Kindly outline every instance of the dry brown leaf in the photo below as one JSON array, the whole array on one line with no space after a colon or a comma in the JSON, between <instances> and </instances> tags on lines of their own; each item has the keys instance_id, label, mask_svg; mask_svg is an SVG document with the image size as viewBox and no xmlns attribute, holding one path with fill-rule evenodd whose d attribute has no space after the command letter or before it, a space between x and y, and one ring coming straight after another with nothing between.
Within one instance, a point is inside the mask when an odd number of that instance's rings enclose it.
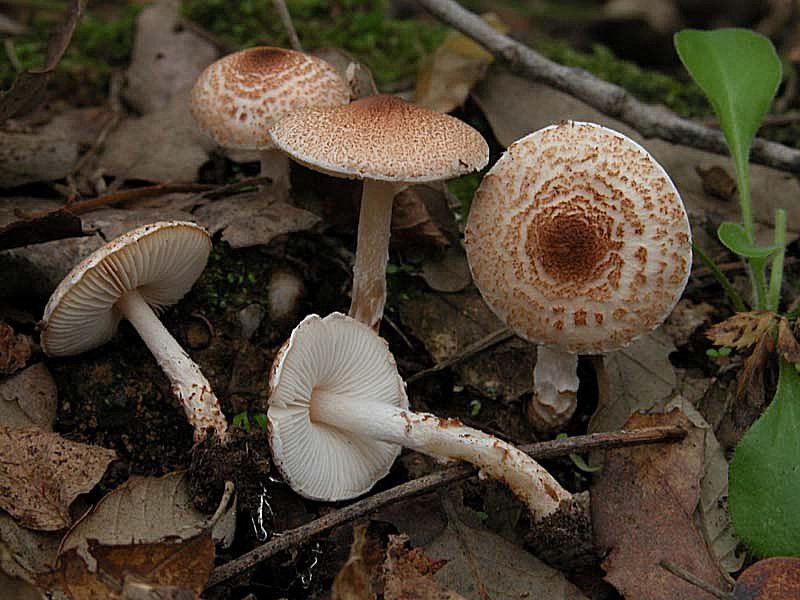
<instances>
[{"instance_id":1,"label":"dry brown leaf","mask_svg":"<svg viewBox=\"0 0 800 600\"><path fill-rule=\"evenodd\" d=\"M310 212L283 202L275 202L264 192L252 192L209 202L195 211L194 216L198 222L208 229L212 235L221 230L223 231L222 239L230 244L233 249L260 245L268 245L276 236L310 229L320 221L319 217Z\"/></svg>"},{"instance_id":2,"label":"dry brown leaf","mask_svg":"<svg viewBox=\"0 0 800 600\"><path fill-rule=\"evenodd\" d=\"M674 345L679 347L688 344L691 338L699 328L709 322L716 311L715 307L708 303L704 302L695 303L689 299L685 298L680 300L660 329L671 339Z\"/></svg>"},{"instance_id":3,"label":"dry brown leaf","mask_svg":"<svg viewBox=\"0 0 800 600\"><path fill-rule=\"evenodd\" d=\"M373 587L378 574L377 569L383 558L383 551L379 548L373 548L378 545L367 536L367 524L358 524L353 529L353 540L347 561L335 578L331 590L331 600L369 600L376 597Z\"/></svg>"},{"instance_id":4,"label":"dry brown leaf","mask_svg":"<svg viewBox=\"0 0 800 600\"><path fill-rule=\"evenodd\" d=\"M49 212L44 216L30 219L20 218L12 213L11 218L0 209L0 250L15 248L55 240L82 235L81 222L79 217L64 211ZM24 211L34 211L41 207L41 203L33 202L28 203L26 199L10 199L3 202L14 208ZM46 206L51 207L53 203L48 202Z\"/></svg>"},{"instance_id":5,"label":"dry brown leaf","mask_svg":"<svg viewBox=\"0 0 800 600\"><path fill-rule=\"evenodd\" d=\"M463 600L464 596L444 588L432 579L432 575L438 571L443 565L445 561L433 561L419 548L409 549L407 534L390 536L384 566L384 600Z\"/></svg>"},{"instance_id":6,"label":"dry brown leaf","mask_svg":"<svg viewBox=\"0 0 800 600\"><path fill-rule=\"evenodd\" d=\"M666 414L636 414L625 424L624 429L662 425L676 425L688 430L687 438L679 444L618 449L607 452L604 470L592 492L592 513L597 545L611 550L603 564L607 579L625 598L647 598L651 600L695 600L712 597L660 568L659 561L666 560L678 564L720 589L729 588L691 518L700 495L699 481L703 470L703 431L692 425L680 411L674 410Z\"/></svg>"},{"instance_id":7,"label":"dry brown leaf","mask_svg":"<svg viewBox=\"0 0 800 600\"><path fill-rule=\"evenodd\" d=\"M739 577L734 588L732 600L782 600L800 597L800 558L792 557L772 557L757 562L746 569Z\"/></svg>"},{"instance_id":8,"label":"dry brown leaf","mask_svg":"<svg viewBox=\"0 0 800 600\"><path fill-rule=\"evenodd\" d=\"M796 364L800 363L800 344L794 334L786 318L782 317L779 323L777 342L778 352L789 362Z\"/></svg>"},{"instance_id":9,"label":"dry brown leaf","mask_svg":"<svg viewBox=\"0 0 800 600\"><path fill-rule=\"evenodd\" d=\"M46 87L49 80L70 42L74 31L82 15L86 4L86 0L73 0L68 9L64 22L52 31L49 39L44 67L41 69L25 71L18 76L8 92L0 92L0 124L15 115L29 111L36 107L42 99Z\"/></svg>"},{"instance_id":10,"label":"dry brown leaf","mask_svg":"<svg viewBox=\"0 0 800 600\"><path fill-rule=\"evenodd\" d=\"M88 551L95 561L91 568L74 548L62 554L59 573L63 587L73 600L93 600L99 598L120 599L131 596L122 592L132 583L143 584L156 589L166 587L190 590L193 597L198 597L206 584L214 562L214 545L210 530L185 540L156 542L148 544L104 545L94 540L88 541Z\"/></svg>"},{"instance_id":11,"label":"dry brown leaf","mask_svg":"<svg viewBox=\"0 0 800 600\"><path fill-rule=\"evenodd\" d=\"M113 450L70 441L54 433L46 432L34 427L18 429L0 428L0 456L4 457L0 464L0 506L27 527L42 530L57 530L71 525L69 506L78 495L92 489L102 476L110 462L117 457Z\"/></svg>"},{"instance_id":12,"label":"dry brown leaf","mask_svg":"<svg viewBox=\"0 0 800 600\"><path fill-rule=\"evenodd\" d=\"M8 427L22 427L35 426L46 431L51 431L57 415L57 386L51 375L43 363L37 363L11 377L0 381L0 425Z\"/></svg>"},{"instance_id":13,"label":"dry brown leaf","mask_svg":"<svg viewBox=\"0 0 800 600\"><path fill-rule=\"evenodd\" d=\"M415 103L440 112L447 113L461 106L467 98L472 87L484 77L488 67L494 60L493 55L471 39L456 31L451 31L445 37L443 41L433 54L425 59L419 73L414 96ZM505 34L508 28L495 13L487 13L481 17L496 30Z\"/></svg>"},{"instance_id":14,"label":"dry brown leaf","mask_svg":"<svg viewBox=\"0 0 800 600\"><path fill-rule=\"evenodd\" d=\"M426 186L411 186L396 195L393 202L391 225L393 243L405 248L412 245L422 247L423 252L427 249L441 249L449 246L450 242L439 226L433 222L430 212L425 201L437 190Z\"/></svg>"},{"instance_id":15,"label":"dry brown leaf","mask_svg":"<svg viewBox=\"0 0 800 600\"><path fill-rule=\"evenodd\" d=\"M774 349L774 345L772 332L768 330L761 334L760 338L757 340L752 352L745 358L742 368L738 375L736 392L738 397L743 398L746 394L750 400L763 397L764 383L764 370L770 355Z\"/></svg>"},{"instance_id":16,"label":"dry brown leaf","mask_svg":"<svg viewBox=\"0 0 800 600\"><path fill-rule=\"evenodd\" d=\"M61 179L70 173L78 160L78 143L59 132L48 131L47 127L41 130L27 133L19 132L0 132L0 188L18 186L41 181L49 181Z\"/></svg>"},{"instance_id":17,"label":"dry brown leaf","mask_svg":"<svg viewBox=\"0 0 800 600\"><path fill-rule=\"evenodd\" d=\"M192 87L203 69L219 56L214 45L191 29L183 26L179 11L179 3L175 0L159 0L143 10L137 17L131 64L126 72L126 87L123 91L123 96L135 109L144 114L164 108L175 94Z\"/></svg>"},{"instance_id":18,"label":"dry brown leaf","mask_svg":"<svg viewBox=\"0 0 800 600\"><path fill-rule=\"evenodd\" d=\"M718 165L713 165L705 169L699 166L695 170L700 177L702 182L702 188L705 193L727 201L731 201L735 198L736 190L736 182L726 169Z\"/></svg>"},{"instance_id":19,"label":"dry brown leaf","mask_svg":"<svg viewBox=\"0 0 800 600\"><path fill-rule=\"evenodd\" d=\"M30 530L20 525L8 514L2 513L0 517L0 571L5 573L12 577L21 579L35 585L45 587L55 568L61 536L55 533ZM0 598L12 598L15 596L5 596L0 592Z\"/></svg>"},{"instance_id":20,"label":"dry brown leaf","mask_svg":"<svg viewBox=\"0 0 800 600\"><path fill-rule=\"evenodd\" d=\"M4 322L0 322L0 375L9 375L21 369L26 365L31 353L31 345L27 336L20 334L16 334L11 326Z\"/></svg>"},{"instance_id":21,"label":"dry brown leaf","mask_svg":"<svg viewBox=\"0 0 800 600\"><path fill-rule=\"evenodd\" d=\"M208 528L208 516L196 510L192 504L185 472L174 472L161 477L133 477L104 497L91 512L78 522L64 537L61 552L66 552L75 548L90 568L94 568L94 559L89 549L89 541L93 540L105 546L111 546L131 543L140 545L165 542L175 538L186 539L196 536ZM221 527L230 520L230 516L235 514L235 506L232 502L214 529L215 538L219 539Z\"/></svg>"},{"instance_id":22,"label":"dry brown leaf","mask_svg":"<svg viewBox=\"0 0 800 600\"><path fill-rule=\"evenodd\" d=\"M462 291L473 281L465 252L460 245L454 244L447 248L440 259L426 259L422 265L421 276L431 289L439 292L452 293Z\"/></svg>"},{"instance_id":23,"label":"dry brown leaf","mask_svg":"<svg viewBox=\"0 0 800 600\"><path fill-rule=\"evenodd\" d=\"M737 313L725 320L710 327L706 333L706 337L716 345L738 349L746 348L754 344L762 338L764 334L772 328L777 318L773 311L753 311L749 312Z\"/></svg>"}]
</instances>

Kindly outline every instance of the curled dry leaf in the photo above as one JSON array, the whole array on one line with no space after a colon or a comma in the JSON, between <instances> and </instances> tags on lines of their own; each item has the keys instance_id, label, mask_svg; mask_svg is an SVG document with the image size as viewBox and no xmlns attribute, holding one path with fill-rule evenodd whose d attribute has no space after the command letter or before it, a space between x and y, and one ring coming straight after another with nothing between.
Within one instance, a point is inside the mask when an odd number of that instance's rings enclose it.
<instances>
[{"instance_id":1,"label":"curled dry leaf","mask_svg":"<svg viewBox=\"0 0 800 600\"><path fill-rule=\"evenodd\" d=\"M0 425L8 427L21 427L36 426L45 431L50 431L56 419L57 414L57 386L49 371L43 363L37 363L10 377L0 381Z\"/></svg>"},{"instance_id":2,"label":"curled dry leaf","mask_svg":"<svg viewBox=\"0 0 800 600\"><path fill-rule=\"evenodd\" d=\"M795 364L800 363L800 344L795 336L787 319L782 317L779 323L777 341L778 352L789 362Z\"/></svg>"},{"instance_id":3,"label":"curled dry leaf","mask_svg":"<svg viewBox=\"0 0 800 600\"><path fill-rule=\"evenodd\" d=\"M744 361L743 365L738 377L736 392L738 397L741 398L746 394L752 399L757 399L763 397L764 383L764 369L767 363L769 356L774 349L774 344L771 330L765 330L756 341L754 349Z\"/></svg>"},{"instance_id":4,"label":"curled dry leaf","mask_svg":"<svg viewBox=\"0 0 800 600\"><path fill-rule=\"evenodd\" d=\"M105 545L93 540L88 540L88 551L93 559L93 568L86 563L75 547L61 555L59 574L62 585L72 600L93 600L98 598L119 599L130 599L130 587L136 587L138 592L153 592L148 598L159 598L159 588L173 588L170 593L180 590L190 590L189 598L199 597L207 581L214 563L214 545L210 530L184 540L167 540L147 544ZM167 595L172 598L184 596Z\"/></svg>"},{"instance_id":5,"label":"curled dry leaf","mask_svg":"<svg viewBox=\"0 0 800 600\"><path fill-rule=\"evenodd\" d=\"M78 495L91 490L101 478L109 463L117 457L113 450L69 441L56 434L36 428L11 429L0 426L0 455L3 459L0 463L0 506L27 527L43 530L55 530L67 527L72 523L68 507Z\"/></svg>"},{"instance_id":6,"label":"curled dry leaf","mask_svg":"<svg viewBox=\"0 0 800 600\"><path fill-rule=\"evenodd\" d=\"M746 569L739 577L734 588L732 600L781 600L800 597L800 558L792 557L772 557L757 562Z\"/></svg>"},{"instance_id":7,"label":"curled dry leaf","mask_svg":"<svg viewBox=\"0 0 800 600\"><path fill-rule=\"evenodd\" d=\"M464 600L463 596L453 591L446 589L435 581L432 576L444 565L445 561L431 559L420 548L409 548L409 539L406 534L390 536L384 564L384 600Z\"/></svg>"},{"instance_id":8,"label":"curled dry leaf","mask_svg":"<svg viewBox=\"0 0 800 600\"><path fill-rule=\"evenodd\" d=\"M20 334L16 334L11 326L4 322L0 322L0 375L8 375L12 374L24 367L31 355L31 347L30 342L27 336Z\"/></svg>"},{"instance_id":9,"label":"curled dry leaf","mask_svg":"<svg viewBox=\"0 0 800 600\"><path fill-rule=\"evenodd\" d=\"M732 317L714 325L707 330L706 335L715 345L741 349L749 347L761 339L764 334L772 328L777 318L773 311L753 311L734 314Z\"/></svg>"}]
</instances>

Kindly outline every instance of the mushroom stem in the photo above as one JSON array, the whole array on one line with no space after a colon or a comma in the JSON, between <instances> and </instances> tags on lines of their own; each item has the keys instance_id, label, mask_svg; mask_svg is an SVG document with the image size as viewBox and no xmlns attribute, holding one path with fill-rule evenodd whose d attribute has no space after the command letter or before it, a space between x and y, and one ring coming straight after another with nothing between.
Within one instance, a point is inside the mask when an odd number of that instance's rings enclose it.
<instances>
[{"instance_id":1,"label":"mushroom stem","mask_svg":"<svg viewBox=\"0 0 800 600\"><path fill-rule=\"evenodd\" d=\"M364 179L358 229L356 255L354 267L352 299L349 316L377 330L382 316L386 298L386 271L388 257L393 199L398 185L391 182Z\"/></svg>"},{"instance_id":2,"label":"mushroom stem","mask_svg":"<svg viewBox=\"0 0 800 600\"><path fill-rule=\"evenodd\" d=\"M401 445L435 457L464 460L479 468L485 474L506 484L528 508L537 522L557 511L562 501L568 501L573 497L542 467L533 459L513 446L479 430L464 426L456 419L443 419L427 413L415 413L392 405L350 397L345 398L318 388L313 391L310 413L311 420L362 436Z\"/></svg>"},{"instance_id":3,"label":"mushroom stem","mask_svg":"<svg viewBox=\"0 0 800 600\"><path fill-rule=\"evenodd\" d=\"M204 438L207 427L212 427L222 440L226 437L227 423L211 386L196 364L163 325L158 317L138 291L133 290L128 292L117 301L116 306L137 331L170 381L173 393L178 397L193 428L195 442Z\"/></svg>"},{"instance_id":4,"label":"mushroom stem","mask_svg":"<svg viewBox=\"0 0 800 600\"><path fill-rule=\"evenodd\" d=\"M289 198L289 191L291 186L290 179L290 165L288 156L282 151L274 148L260 151L261 176L270 177L271 183L268 187L273 193L275 198L280 201L287 201Z\"/></svg>"},{"instance_id":5,"label":"mushroom stem","mask_svg":"<svg viewBox=\"0 0 800 600\"><path fill-rule=\"evenodd\" d=\"M568 422L576 410L579 381L577 374L578 355L555 348L541 345L537 349L537 358L534 370L534 391L526 411L529 422L540 431L551 431L559 428Z\"/></svg>"}]
</instances>

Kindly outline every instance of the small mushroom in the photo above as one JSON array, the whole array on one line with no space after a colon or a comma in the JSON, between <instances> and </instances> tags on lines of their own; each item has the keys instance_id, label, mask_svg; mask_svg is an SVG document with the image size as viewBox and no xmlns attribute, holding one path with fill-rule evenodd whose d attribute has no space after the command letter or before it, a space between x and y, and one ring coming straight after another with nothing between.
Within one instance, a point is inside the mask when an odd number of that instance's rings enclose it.
<instances>
[{"instance_id":1,"label":"small mushroom","mask_svg":"<svg viewBox=\"0 0 800 600\"><path fill-rule=\"evenodd\" d=\"M480 468L483 473L505 483L526 505L537 522L566 508L572 508L572 496L537 462L511 445L483 432L463 425L456 419L443 419L430 414L409 412L405 387L386 342L369 327L345 315L334 312L323 319L316 315L307 316L295 329L278 354L272 367L268 415L269 433L274 462L292 488L307 498L326 501L344 500L363 494L388 472L402 446L440 458L465 460Z\"/></svg>"},{"instance_id":2,"label":"small mushroom","mask_svg":"<svg viewBox=\"0 0 800 600\"><path fill-rule=\"evenodd\" d=\"M389 95L374 95L336 108L312 109L287 117L270 130L274 143L296 161L318 171L337 177L355 178L364 180L359 221L350 316L376 329L382 317L386 296L386 274L393 197L407 184L448 179L483 168L488 163L488 145L479 132L456 118L429 110Z\"/></svg>"},{"instance_id":3,"label":"small mushroom","mask_svg":"<svg viewBox=\"0 0 800 600\"><path fill-rule=\"evenodd\" d=\"M274 123L294 112L305 108L337 106L349 102L349 90L332 66L319 58L297 51L271 47L255 47L228 55L208 66L199 77L191 93L190 109L200 128L222 147L232 149L259 150L261 155L261 174L271 178L273 190L280 200L288 200L290 186L288 157L275 147L267 131Z\"/></svg>"},{"instance_id":4,"label":"small mushroom","mask_svg":"<svg viewBox=\"0 0 800 600\"><path fill-rule=\"evenodd\" d=\"M473 278L489 308L521 337L538 344L533 400L528 408L528 417L539 429L554 429L567 422L575 410L578 381L576 373L577 355L602 353L622 347L661 324L678 302L688 279L692 260L691 235L687 215L679 194L666 172L641 146L619 133L593 123L563 122L529 134L511 145L483 179L472 203L465 234L467 254Z\"/></svg>"},{"instance_id":5,"label":"small mushroom","mask_svg":"<svg viewBox=\"0 0 800 600\"><path fill-rule=\"evenodd\" d=\"M206 230L191 222L158 222L137 228L104 245L71 270L53 293L45 309L41 325L41 346L46 355L58 357L77 355L106 343L114 334L121 319L126 318L137 331L170 381L173 393L178 397L195 432L195 441L203 439L207 428L212 427L220 438L226 437L227 424L211 386L200 370L160 321L156 313L180 300L190 289L205 267L211 247L210 237Z\"/></svg>"}]
</instances>

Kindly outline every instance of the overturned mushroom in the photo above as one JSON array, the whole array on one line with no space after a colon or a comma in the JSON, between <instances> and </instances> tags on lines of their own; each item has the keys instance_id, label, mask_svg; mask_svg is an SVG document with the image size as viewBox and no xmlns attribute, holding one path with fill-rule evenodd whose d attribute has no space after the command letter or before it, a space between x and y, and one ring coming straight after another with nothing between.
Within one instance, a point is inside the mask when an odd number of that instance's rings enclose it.
<instances>
[{"instance_id":1,"label":"overturned mushroom","mask_svg":"<svg viewBox=\"0 0 800 600\"><path fill-rule=\"evenodd\" d=\"M382 317L386 296L386 276L393 197L407 184L448 179L483 168L488 163L488 145L479 132L460 120L414 105L394 96L378 95L367 97L344 106L326 109L312 109L284 118L270 130L274 143L296 161L318 171L337 177L358 178L364 181L360 212L350 316L376 329Z\"/></svg>"},{"instance_id":2,"label":"overturned mushroom","mask_svg":"<svg viewBox=\"0 0 800 600\"><path fill-rule=\"evenodd\" d=\"M575 411L578 380L576 373L577 354L606 352L625 346L639 336L657 327L671 312L683 292L691 267L691 235L686 212L677 190L664 170L642 147L620 133L592 123L563 122L532 133L514 143L485 176L473 199L465 235L468 259L475 283L489 307L520 336L538 345L533 398L527 413L534 426L549 430L564 424Z\"/></svg>"},{"instance_id":3,"label":"overturned mushroom","mask_svg":"<svg viewBox=\"0 0 800 600\"><path fill-rule=\"evenodd\" d=\"M160 311L181 299L190 289L205 267L211 247L210 237L205 229L189 222L159 222L134 229L101 247L74 268L54 291L45 309L41 325L41 346L46 355L59 357L76 355L104 344L113 336L121 319L126 318L137 331L162 368L194 429L196 442L203 438L208 427L212 428L221 439L226 435L227 424L211 386L198 367L163 325L154 311Z\"/></svg>"},{"instance_id":4,"label":"overturned mushroom","mask_svg":"<svg viewBox=\"0 0 800 600\"><path fill-rule=\"evenodd\" d=\"M272 179L272 188L280 200L287 200L290 188L288 157L275 147L267 131L274 123L294 112L305 108L338 106L349 102L349 90L332 66L320 59L304 53L286 49L270 47L255 47L228 55L208 66L198 79L191 93L190 109L200 128L224 148L261 151L261 174Z\"/></svg>"},{"instance_id":5,"label":"overturned mushroom","mask_svg":"<svg viewBox=\"0 0 800 600\"><path fill-rule=\"evenodd\" d=\"M409 411L405 388L387 344L367 326L345 315L334 313L323 319L316 315L305 317L279 352L272 369L268 415L270 442L275 463L291 487L305 497L327 501L347 499L364 493L386 474L403 446L437 457L465 460L480 468L486 475L504 482L524 502L537 522L572 504L572 496L537 462L511 445L485 433L463 425L456 419L445 419Z\"/></svg>"}]
</instances>

